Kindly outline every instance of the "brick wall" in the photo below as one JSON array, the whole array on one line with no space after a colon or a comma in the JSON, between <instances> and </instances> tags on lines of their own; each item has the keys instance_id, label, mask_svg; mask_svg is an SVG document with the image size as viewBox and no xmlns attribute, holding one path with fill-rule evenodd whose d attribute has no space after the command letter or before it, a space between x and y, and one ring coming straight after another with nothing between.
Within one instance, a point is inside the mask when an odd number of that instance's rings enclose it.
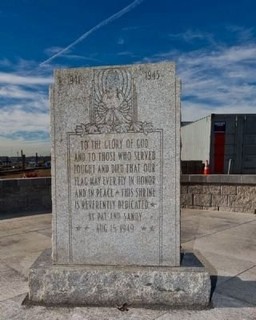
<instances>
[{"instance_id":1,"label":"brick wall","mask_svg":"<svg viewBox=\"0 0 256 320\"><path fill-rule=\"evenodd\" d=\"M51 202L51 178L25 178L23 179L18 179L0 180L0 218L6 215L11 214L17 214L21 215L24 213L48 213L52 211Z\"/></svg>"},{"instance_id":2,"label":"brick wall","mask_svg":"<svg viewBox=\"0 0 256 320\"><path fill-rule=\"evenodd\" d=\"M256 175L210 175L206 176L202 175L182 175L181 180L181 207L185 208L204 209L225 211L256 213Z\"/></svg>"}]
</instances>

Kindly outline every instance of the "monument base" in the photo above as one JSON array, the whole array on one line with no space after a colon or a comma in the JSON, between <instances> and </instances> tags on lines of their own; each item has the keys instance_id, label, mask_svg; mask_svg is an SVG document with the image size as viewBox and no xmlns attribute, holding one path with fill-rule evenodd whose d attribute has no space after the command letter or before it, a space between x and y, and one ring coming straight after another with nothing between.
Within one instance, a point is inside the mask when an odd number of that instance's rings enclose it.
<instances>
[{"instance_id":1,"label":"monument base","mask_svg":"<svg viewBox=\"0 0 256 320\"><path fill-rule=\"evenodd\" d=\"M29 277L29 289L28 302L34 304L42 304L50 306L58 305L83 306L96 306L119 307L124 305L128 307L165 308L203 309L209 306L211 284L209 274L196 257L191 253L184 253L182 256L182 262L181 267L165 267L121 266L63 265L53 265L52 263L50 250L46 250L41 255L31 267Z\"/></svg>"}]
</instances>

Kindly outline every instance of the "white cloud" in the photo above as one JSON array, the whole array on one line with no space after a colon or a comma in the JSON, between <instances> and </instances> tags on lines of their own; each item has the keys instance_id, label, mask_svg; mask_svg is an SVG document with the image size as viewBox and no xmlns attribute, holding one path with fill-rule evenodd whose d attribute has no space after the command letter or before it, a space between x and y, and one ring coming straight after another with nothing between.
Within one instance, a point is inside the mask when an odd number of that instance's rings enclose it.
<instances>
[{"instance_id":1,"label":"white cloud","mask_svg":"<svg viewBox=\"0 0 256 320\"><path fill-rule=\"evenodd\" d=\"M218 49L220 50L213 52L199 51L188 54L180 55L177 60L179 74L183 82L184 94L185 97L193 96L199 100L208 99L208 106L211 106L211 100L216 109L218 106L234 108L239 104L245 104L249 107L255 106L256 96L255 77L254 72L256 65L256 45L244 46Z\"/></svg>"},{"instance_id":2,"label":"white cloud","mask_svg":"<svg viewBox=\"0 0 256 320\"><path fill-rule=\"evenodd\" d=\"M153 56L144 58L142 62L153 62L167 60L176 61L178 74L182 81L182 120L195 120L213 113L256 113L256 79L255 75L256 63L256 43L251 41L252 31L247 30L247 38L251 40L237 45L227 46L215 43L210 34L190 30L184 33L175 36L187 41L206 39L210 42L210 46L200 50L196 50L185 53L177 50L172 50L168 52L161 52ZM23 131L30 134L41 132L47 135L49 131L48 96L48 86L52 81L51 72L52 66L43 64L41 68L30 69L35 65L35 61L27 61L20 59L16 65L12 65L8 59L2 59L0 65L11 67L17 72L10 73L0 72L0 133L1 137L0 153L8 149L8 145L20 148L20 144L30 146L33 153L47 148L49 154L49 142L40 140L40 134L38 140L38 147L36 146L37 142L31 142L28 135L16 134ZM86 57L70 54L67 49L64 53L67 58L97 60L95 56ZM55 54L64 48L49 48L48 54ZM246 38L246 28L239 30L240 36ZM134 55L128 51L118 52L118 55ZM6 138L13 135L13 139ZM39 148L34 150L32 146ZM235 28L232 32L236 33Z\"/></svg>"},{"instance_id":3,"label":"white cloud","mask_svg":"<svg viewBox=\"0 0 256 320\"><path fill-rule=\"evenodd\" d=\"M65 54L62 56L68 59L78 60L82 60L96 62L101 62L103 61L92 56L84 56L72 54Z\"/></svg>"},{"instance_id":4,"label":"white cloud","mask_svg":"<svg viewBox=\"0 0 256 320\"><path fill-rule=\"evenodd\" d=\"M27 156L35 155L36 151L39 155L45 156L49 156L50 154L50 145L49 141L22 141L9 139L1 137L0 150L0 156L17 156L17 152L18 153L20 154L20 150L23 150L24 154Z\"/></svg>"},{"instance_id":5,"label":"white cloud","mask_svg":"<svg viewBox=\"0 0 256 320\"><path fill-rule=\"evenodd\" d=\"M209 115L213 113L216 114L234 114L245 113L249 114L251 113L255 113L256 109L256 107L254 106L250 106L245 104L243 105L229 106L231 105L217 107L213 108L209 108L206 104L196 103L198 104L183 102L182 105L182 121L191 121L200 119Z\"/></svg>"},{"instance_id":6,"label":"white cloud","mask_svg":"<svg viewBox=\"0 0 256 320\"><path fill-rule=\"evenodd\" d=\"M205 40L209 42L210 43L215 43L213 35L211 33L203 32L202 32L198 30L192 30L190 29L182 33L171 34L167 34L169 39L180 40L190 43L196 40Z\"/></svg>"},{"instance_id":7,"label":"white cloud","mask_svg":"<svg viewBox=\"0 0 256 320\"><path fill-rule=\"evenodd\" d=\"M28 75L21 75L13 73L4 72L0 72L0 83L12 84L27 85L48 85L52 82L52 78L50 77L43 77Z\"/></svg>"},{"instance_id":8,"label":"white cloud","mask_svg":"<svg viewBox=\"0 0 256 320\"><path fill-rule=\"evenodd\" d=\"M13 134L16 132L23 131L30 132L32 133L38 131L42 131L48 133L49 131L49 114L41 112L34 112L22 110L21 106L11 106L6 110L1 110L0 115L0 135L4 135L2 136Z\"/></svg>"},{"instance_id":9,"label":"white cloud","mask_svg":"<svg viewBox=\"0 0 256 320\"><path fill-rule=\"evenodd\" d=\"M11 154L13 150L21 148L27 149L29 153L33 153L37 151L48 155L50 151L48 138L49 134L49 118L48 87L52 82L52 78L49 74L49 69L44 68L40 70L31 68L36 64L32 61L26 61L19 58L15 64L9 61L8 66L14 72L0 72L0 142L0 155L6 155Z\"/></svg>"},{"instance_id":10,"label":"white cloud","mask_svg":"<svg viewBox=\"0 0 256 320\"><path fill-rule=\"evenodd\" d=\"M35 91L27 90L29 89L22 87L24 86L10 85L5 85L1 87L0 88L0 98L18 99L33 100L41 99L43 95Z\"/></svg>"},{"instance_id":11,"label":"white cloud","mask_svg":"<svg viewBox=\"0 0 256 320\"><path fill-rule=\"evenodd\" d=\"M177 65L178 75L182 81L182 108L183 120L194 120L212 113L256 113L256 80L255 76L256 60L256 43L244 44L229 47L217 46L213 49L206 49L198 50L186 53L180 53L176 51L162 52L151 58L153 61L170 60L176 61Z\"/></svg>"},{"instance_id":12,"label":"white cloud","mask_svg":"<svg viewBox=\"0 0 256 320\"><path fill-rule=\"evenodd\" d=\"M255 30L252 28L245 28L240 26L234 25L229 25L225 28L227 28L227 30L235 35L239 41L240 42L254 41L254 36Z\"/></svg>"},{"instance_id":13,"label":"white cloud","mask_svg":"<svg viewBox=\"0 0 256 320\"><path fill-rule=\"evenodd\" d=\"M95 53L85 56L71 53L71 50L64 50L64 48L58 47L50 47L44 50L44 51L48 56L52 56L56 54L61 51L65 52L61 55L61 56L67 59L78 60L84 60L96 62L102 62L102 60L96 58L97 54L98 53ZM41 67L45 67L47 65L45 64L41 64Z\"/></svg>"},{"instance_id":14,"label":"white cloud","mask_svg":"<svg viewBox=\"0 0 256 320\"><path fill-rule=\"evenodd\" d=\"M61 52L64 48L62 47L55 46L47 48L44 50L44 51L47 56L51 56L59 52L60 50ZM68 52L69 51L65 52L68 53Z\"/></svg>"}]
</instances>

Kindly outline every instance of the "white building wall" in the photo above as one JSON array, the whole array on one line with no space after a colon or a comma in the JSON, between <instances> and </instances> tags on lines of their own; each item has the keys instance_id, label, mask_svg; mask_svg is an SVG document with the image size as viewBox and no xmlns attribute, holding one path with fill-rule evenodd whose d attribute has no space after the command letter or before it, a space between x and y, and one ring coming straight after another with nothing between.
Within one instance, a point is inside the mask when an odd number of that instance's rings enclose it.
<instances>
[{"instance_id":1,"label":"white building wall","mask_svg":"<svg viewBox=\"0 0 256 320\"><path fill-rule=\"evenodd\" d=\"M210 151L211 119L211 115L194 122L181 127L181 141L182 145L181 154L181 160L186 161L190 160L194 160L201 161L210 160Z\"/></svg>"}]
</instances>

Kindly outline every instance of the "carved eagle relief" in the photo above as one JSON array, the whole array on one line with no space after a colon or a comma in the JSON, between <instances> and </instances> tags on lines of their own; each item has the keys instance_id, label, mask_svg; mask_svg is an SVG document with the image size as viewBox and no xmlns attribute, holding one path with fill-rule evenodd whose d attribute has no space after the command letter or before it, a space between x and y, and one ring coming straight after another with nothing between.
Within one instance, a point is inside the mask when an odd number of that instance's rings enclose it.
<instances>
[{"instance_id":1,"label":"carved eagle relief","mask_svg":"<svg viewBox=\"0 0 256 320\"><path fill-rule=\"evenodd\" d=\"M143 132L145 133L152 132L153 128L151 123L141 122L137 121L137 94L131 73L127 70L120 68L113 69L112 67L108 69L100 70L95 70L92 84L90 108L90 122L86 124L81 124L76 127L76 133L82 135L86 134L101 133Z\"/></svg>"}]
</instances>

